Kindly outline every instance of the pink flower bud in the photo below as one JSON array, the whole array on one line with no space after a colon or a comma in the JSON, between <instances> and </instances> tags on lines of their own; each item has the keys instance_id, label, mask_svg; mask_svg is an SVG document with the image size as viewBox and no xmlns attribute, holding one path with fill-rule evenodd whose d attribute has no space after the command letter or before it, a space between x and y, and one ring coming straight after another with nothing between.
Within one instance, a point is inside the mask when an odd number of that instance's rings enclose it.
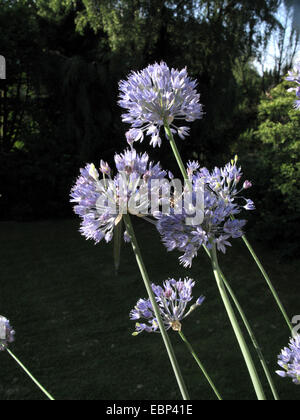
<instances>
[{"instance_id":1,"label":"pink flower bud","mask_svg":"<svg viewBox=\"0 0 300 420\"><path fill-rule=\"evenodd\" d=\"M244 189L248 189L252 187L252 183L250 181L246 180L244 183L243 187Z\"/></svg>"}]
</instances>

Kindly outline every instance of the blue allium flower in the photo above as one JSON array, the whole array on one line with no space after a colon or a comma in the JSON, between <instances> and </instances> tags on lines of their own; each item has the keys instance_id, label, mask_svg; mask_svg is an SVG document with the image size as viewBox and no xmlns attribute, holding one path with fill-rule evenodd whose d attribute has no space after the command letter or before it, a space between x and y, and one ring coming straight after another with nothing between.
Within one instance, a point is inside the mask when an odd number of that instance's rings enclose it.
<instances>
[{"instance_id":1,"label":"blue allium flower","mask_svg":"<svg viewBox=\"0 0 300 420\"><path fill-rule=\"evenodd\" d=\"M131 128L126 134L129 145L136 141L143 141L145 133L152 138L150 144L154 147L161 145L161 141L160 132L165 123L169 124L173 133L177 133L182 140L189 135L189 127L175 125L175 120L184 120L188 122L192 122L203 117L202 106L199 102L201 96L196 92L197 82L189 78L186 69L180 70L170 69L165 62L158 64L151 65L139 72L132 72L126 81L121 81L119 85L120 91L120 98L119 105L128 111L122 117L123 122L131 124Z\"/></svg>"},{"instance_id":2,"label":"blue allium flower","mask_svg":"<svg viewBox=\"0 0 300 420\"><path fill-rule=\"evenodd\" d=\"M192 300L192 290L195 284L193 280L189 278L184 278L186 279L177 281L173 279L166 280L163 285L163 287L152 284L152 289L159 307L162 319L167 330L171 328L176 331L181 331L181 321L191 314L192 311L202 304L205 299L203 296L199 297L195 303L187 310L187 306ZM136 323L136 332L133 334L136 335L143 331L150 332L159 332L159 328L150 299L140 299L134 309L130 313L130 319L135 321L140 320L146 321Z\"/></svg>"},{"instance_id":3,"label":"blue allium flower","mask_svg":"<svg viewBox=\"0 0 300 420\"><path fill-rule=\"evenodd\" d=\"M161 169L160 165L149 162L149 157L146 153L142 154L138 154L134 149L130 149L119 155L115 154L115 162L117 170L116 176L112 177L110 168L105 162L101 161L100 166L100 170L103 174L103 179L100 180L100 175L94 164L89 164L83 169L80 170L81 174L71 192L71 202L77 203L74 207L74 211L82 219L80 231L87 239L91 239L98 243L104 238L107 242L112 240L114 229L117 224L121 222L123 214L147 214L151 195L151 179L157 180L164 179L167 173ZM129 235L125 232L124 240L128 243Z\"/></svg>"},{"instance_id":4,"label":"blue allium flower","mask_svg":"<svg viewBox=\"0 0 300 420\"><path fill-rule=\"evenodd\" d=\"M289 89L289 91L295 91L296 93L296 97L298 98L295 102L295 108L298 110L300 110L300 62L298 62L294 68L293 71L289 71L289 75L286 79L286 80L297 83L298 87Z\"/></svg>"},{"instance_id":5,"label":"blue allium flower","mask_svg":"<svg viewBox=\"0 0 300 420\"><path fill-rule=\"evenodd\" d=\"M292 379L295 384L300 385L300 335L298 334L293 338L291 338L288 348L284 348L281 353L278 357L278 365L284 369L282 372L281 370L276 372L279 376L284 377L288 377Z\"/></svg>"},{"instance_id":6,"label":"blue allium flower","mask_svg":"<svg viewBox=\"0 0 300 420\"><path fill-rule=\"evenodd\" d=\"M225 253L228 246L232 246L228 239L234 239L243 236L243 229L247 220L239 220L232 217L240 213L243 209L248 210L254 210L254 205L252 201L241 196L239 193L253 185L249 181L245 181L242 187L238 188L242 175L241 168L237 167L237 160L234 160L223 168L215 168L211 173L205 168L199 169L199 164L196 162L189 162L187 170L194 189L200 179L204 184L204 222L200 225L191 225L186 223L187 217L190 217L183 207L183 213L177 214L176 209L171 209L171 214L158 213L154 216L158 219L157 228L162 237L162 240L168 251L172 251L176 249L184 253L179 259L181 264L187 267L191 267L193 259L197 256L199 249L204 245L210 249L214 243L218 250Z\"/></svg>"},{"instance_id":7,"label":"blue allium flower","mask_svg":"<svg viewBox=\"0 0 300 420\"><path fill-rule=\"evenodd\" d=\"M8 345L13 342L14 342L15 336L15 332L11 326L9 320L2 316L0 316L0 351L3 351L8 348Z\"/></svg>"}]
</instances>

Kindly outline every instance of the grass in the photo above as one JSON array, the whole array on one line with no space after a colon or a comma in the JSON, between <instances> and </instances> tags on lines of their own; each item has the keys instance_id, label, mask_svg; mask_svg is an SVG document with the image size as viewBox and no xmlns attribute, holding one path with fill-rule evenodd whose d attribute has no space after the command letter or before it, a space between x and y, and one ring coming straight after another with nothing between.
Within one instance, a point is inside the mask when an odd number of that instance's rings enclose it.
<instances>
[{"instance_id":1,"label":"grass","mask_svg":"<svg viewBox=\"0 0 300 420\"><path fill-rule=\"evenodd\" d=\"M57 400L148 400L179 399L180 397L160 336L145 333L137 337L131 336L135 325L127 316L139 297L147 297L129 244L123 247L120 274L116 277L113 272L112 245L101 244L96 246L80 237L76 220L28 223L0 223L0 259L2 286L0 301L0 313L10 319L17 332L17 339L11 349ZM194 297L204 294L207 298L205 304L183 323L184 333L194 347L224 398L232 400L254 400L255 395L217 290L208 259L203 252L188 272L179 266L176 253L167 254L152 226L137 220L136 230L151 280L158 283L169 277L191 276L197 281ZM242 243L238 239L225 256L220 258L220 264L241 302L256 333L272 372L277 369L277 355L288 342L289 332L261 276ZM254 244L291 316L299 314L299 305L298 261L282 262L271 249L264 249L261 244ZM37 400L45 398L23 373L7 353L0 353L0 400ZM215 398L177 334L171 332L171 338L186 380L192 399L207 400ZM274 374L275 381L282 399L298 401L300 392L298 387Z\"/></svg>"}]
</instances>

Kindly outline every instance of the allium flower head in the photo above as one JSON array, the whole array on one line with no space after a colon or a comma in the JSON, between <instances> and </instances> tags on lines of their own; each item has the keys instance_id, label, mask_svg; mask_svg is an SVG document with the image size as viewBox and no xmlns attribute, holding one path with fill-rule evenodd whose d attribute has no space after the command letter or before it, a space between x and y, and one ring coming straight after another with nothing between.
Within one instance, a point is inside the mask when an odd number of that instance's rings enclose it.
<instances>
[{"instance_id":1,"label":"allium flower head","mask_svg":"<svg viewBox=\"0 0 300 420\"><path fill-rule=\"evenodd\" d=\"M292 82L294 82L298 85L296 88L292 88L288 90L290 91L295 91L296 93L296 97L298 98L295 102L295 108L298 110L300 110L300 62L298 62L295 66L293 70L294 71L289 71L289 76L285 79Z\"/></svg>"},{"instance_id":2,"label":"allium flower head","mask_svg":"<svg viewBox=\"0 0 300 420\"><path fill-rule=\"evenodd\" d=\"M184 278L186 279L177 281L173 279L166 280L163 285L163 287L152 284L152 289L159 307L160 313L165 326L167 330L171 328L175 331L181 331L181 321L191 314L192 311L202 304L205 299L203 296L197 299L197 300L187 311L187 306L192 300L192 290L195 284L193 280L189 278ZM150 299L140 299L135 307L130 313L130 319L135 321L138 320L136 324L136 332L133 334L136 335L143 331L150 332L159 332L159 328ZM145 321L142 323L139 321L141 320Z\"/></svg>"},{"instance_id":3,"label":"allium flower head","mask_svg":"<svg viewBox=\"0 0 300 420\"><path fill-rule=\"evenodd\" d=\"M121 222L123 214L146 214L150 207L149 203L151 196L151 179L159 180L164 179L167 173L161 169L160 165L149 162L149 157L146 153L142 154L138 154L134 149L127 150L122 154L115 154L116 175L112 178L111 170L107 164L101 161L100 166L100 171L105 175L101 180L99 173L94 164L89 164L83 169L80 170L81 174L71 191L71 202L77 203L74 207L74 211L82 219L80 231L87 239L91 239L98 243L104 238L107 242L112 240L114 229L117 224ZM125 242L129 239L128 235L125 231Z\"/></svg>"},{"instance_id":4,"label":"allium flower head","mask_svg":"<svg viewBox=\"0 0 300 420\"><path fill-rule=\"evenodd\" d=\"M15 336L15 332L11 326L9 320L2 316L0 316L0 351L5 351L3 350L7 349L8 345L14 341Z\"/></svg>"},{"instance_id":5,"label":"allium flower head","mask_svg":"<svg viewBox=\"0 0 300 420\"><path fill-rule=\"evenodd\" d=\"M175 125L176 120L184 120L188 122L192 122L203 117L202 106L199 102L200 96L196 90L197 82L188 77L186 68L181 71L169 68L166 63L162 62L159 64L150 65L142 71L131 73L127 80L121 81L119 85L120 91L120 96L119 105L128 111L122 117L123 122L131 124L131 128L126 135L128 143L131 144L136 141L143 141L145 134L151 136L151 140L150 144L154 147L161 145L161 141L160 132L165 123L169 124L173 133L177 133L182 140L189 135L189 127Z\"/></svg>"},{"instance_id":6,"label":"allium flower head","mask_svg":"<svg viewBox=\"0 0 300 420\"><path fill-rule=\"evenodd\" d=\"M281 370L276 372L279 376L284 377L288 377L292 379L295 384L300 385L300 335L298 334L293 338L291 338L288 348L284 348L281 353L278 357L278 365L284 369L282 372Z\"/></svg>"},{"instance_id":7,"label":"allium flower head","mask_svg":"<svg viewBox=\"0 0 300 420\"><path fill-rule=\"evenodd\" d=\"M242 237L246 220L231 219L243 210L254 210L255 207L252 201L239 195L244 189L248 189L252 184L246 180L241 188L237 188L242 176L241 168L237 167L237 160L234 160L223 168L215 168L211 173L205 168L199 169L199 164L196 162L189 162L187 170L194 190L200 179L204 184L204 219L201 225L193 224L187 224L188 213L183 206L183 211L179 213L172 209L170 214L159 213L155 215L158 220L157 224L157 228L162 237L162 240L168 251L172 251L176 249L184 254L179 259L181 264L187 267L191 267L193 259L197 256L199 249L204 245L211 249L214 243L218 250L225 253L228 246L232 246L228 239Z\"/></svg>"}]
</instances>

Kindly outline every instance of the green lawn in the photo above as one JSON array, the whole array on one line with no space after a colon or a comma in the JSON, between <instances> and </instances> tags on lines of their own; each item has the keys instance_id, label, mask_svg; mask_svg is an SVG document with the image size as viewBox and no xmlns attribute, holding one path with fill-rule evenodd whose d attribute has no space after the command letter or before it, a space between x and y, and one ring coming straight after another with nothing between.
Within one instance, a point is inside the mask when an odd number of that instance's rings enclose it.
<instances>
[{"instance_id":1,"label":"green lawn","mask_svg":"<svg viewBox=\"0 0 300 420\"><path fill-rule=\"evenodd\" d=\"M147 297L129 245L123 245L121 269L118 278L114 274L111 245L102 244L95 246L80 236L76 220L28 223L0 223L0 259L2 284L0 300L0 314L9 318L17 333L17 339L11 349L57 399L79 400L134 399L176 399L180 396L159 334L142 334L137 337L131 336L135 325L127 316L139 297ZM207 256L203 253L199 256L192 269L188 271L179 266L176 253L167 254L153 226L137 221L137 234L152 281L159 283L170 276L177 277L188 275L197 281L194 297L204 294L207 298L203 306L184 322L183 331L197 351L224 398L242 400L256 398L243 361L219 297ZM272 371L277 369L277 355L288 342L289 332L261 276L242 243L238 239L234 246L219 262L240 299L256 333ZM273 249L264 249L261 243L255 245L288 311L292 315L300 314L299 301L299 262L281 262ZM0 353L0 400L43 399L43 395L23 373L7 353ZM192 398L202 400L215 398L177 334L171 332L171 337ZM299 400L300 388L274 375L282 399Z\"/></svg>"}]
</instances>

